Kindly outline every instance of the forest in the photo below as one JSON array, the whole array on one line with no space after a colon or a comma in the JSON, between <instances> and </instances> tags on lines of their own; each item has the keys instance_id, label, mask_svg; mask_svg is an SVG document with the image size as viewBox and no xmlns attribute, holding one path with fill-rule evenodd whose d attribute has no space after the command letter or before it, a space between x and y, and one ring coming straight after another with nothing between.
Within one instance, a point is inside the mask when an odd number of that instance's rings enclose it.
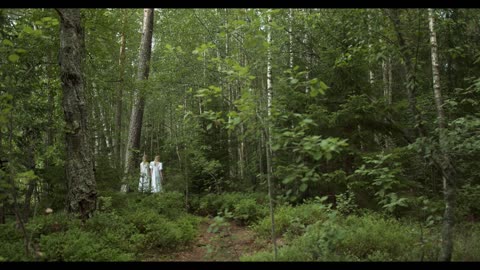
<instances>
[{"instance_id":1,"label":"forest","mask_svg":"<svg viewBox=\"0 0 480 270\"><path fill-rule=\"evenodd\" d=\"M135 261L144 262L191 261L480 261L480 167L476 168L480 156L480 9L415 9L225 8L191 9L158 8L134 9L107 8L83 9L0 9L0 261Z\"/></svg>"}]
</instances>

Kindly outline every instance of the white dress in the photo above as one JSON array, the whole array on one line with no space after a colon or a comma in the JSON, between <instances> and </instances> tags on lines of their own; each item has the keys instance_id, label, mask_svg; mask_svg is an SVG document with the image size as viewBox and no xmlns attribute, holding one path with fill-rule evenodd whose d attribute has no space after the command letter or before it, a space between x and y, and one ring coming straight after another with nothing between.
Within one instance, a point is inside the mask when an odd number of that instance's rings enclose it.
<instances>
[{"instance_id":1,"label":"white dress","mask_svg":"<svg viewBox=\"0 0 480 270\"><path fill-rule=\"evenodd\" d=\"M140 192L145 192L149 190L150 181L149 168L149 163L147 162L145 162L140 163L140 177L139 186L138 188Z\"/></svg>"},{"instance_id":2,"label":"white dress","mask_svg":"<svg viewBox=\"0 0 480 270\"><path fill-rule=\"evenodd\" d=\"M151 192L155 193L163 191L162 190L161 179L162 175L161 172L163 169L163 164L160 162L156 164L155 163L153 160L150 164L150 168L152 172L152 183Z\"/></svg>"}]
</instances>

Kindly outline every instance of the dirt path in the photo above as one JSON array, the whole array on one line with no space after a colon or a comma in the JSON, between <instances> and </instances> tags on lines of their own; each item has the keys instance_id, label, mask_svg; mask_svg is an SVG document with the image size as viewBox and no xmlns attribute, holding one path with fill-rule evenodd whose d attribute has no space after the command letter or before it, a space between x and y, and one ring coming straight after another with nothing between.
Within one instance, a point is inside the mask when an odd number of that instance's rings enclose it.
<instances>
[{"instance_id":1,"label":"dirt path","mask_svg":"<svg viewBox=\"0 0 480 270\"><path fill-rule=\"evenodd\" d=\"M213 218L205 218L201 223L199 227L199 234L195 242L189 247L184 250L173 253L160 256L154 254L144 261L239 261L240 256L253 253L264 248L264 243L255 239L254 232L247 227L239 226L233 222L229 222L230 225L219 233L212 233L208 232L209 226L214 222Z\"/></svg>"}]
</instances>

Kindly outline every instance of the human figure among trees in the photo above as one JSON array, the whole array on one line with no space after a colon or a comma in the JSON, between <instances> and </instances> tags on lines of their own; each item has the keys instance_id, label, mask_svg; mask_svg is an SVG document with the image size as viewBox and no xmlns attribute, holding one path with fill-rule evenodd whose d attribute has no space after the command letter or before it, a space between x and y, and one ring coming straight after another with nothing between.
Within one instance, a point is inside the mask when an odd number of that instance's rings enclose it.
<instances>
[{"instance_id":1,"label":"human figure among trees","mask_svg":"<svg viewBox=\"0 0 480 270\"><path fill-rule=\"evenodd\" d=\"M144 155L143 158L142 162L140 164L140 175L139 188L138 188L140 192L145 192L149 190L150 182L150 177L151 175L149 163L147 157L147 155Z\"/></svg>"},{"instance_id":2,"label":"human figure among trees","mask_svg":"<svg viewBox=\"0 0 480 270\"><path fill-rule=\"evenodd\" d=\"M160 156L158 154L156 157L155 155L155 160L150 163L150 171L152 182L151 188L151 192L154 193L162 192L163 172L163 164L160 160Z\"/></svg>"}]
</instances>

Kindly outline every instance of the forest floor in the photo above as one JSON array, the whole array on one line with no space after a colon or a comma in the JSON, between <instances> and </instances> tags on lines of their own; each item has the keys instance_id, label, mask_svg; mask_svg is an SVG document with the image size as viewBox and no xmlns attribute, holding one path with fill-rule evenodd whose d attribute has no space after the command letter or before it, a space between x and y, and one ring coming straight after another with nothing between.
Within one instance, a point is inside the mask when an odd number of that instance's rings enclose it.
<instances>
[{"instance_id":1,"label":"forest floor","mask_svg":"<svg viewBox=\"0 0 480 270\"><path fill-rule=\"evenodd\" d=\"M229 225L220 232L214 233L208 231L209 226L214 223L214 218L204 217L199 226L199 234L193 244L182 250L172 253L162 254L152 251L145 255L144 261L239 261L240 256L257 252L267 247L267 242L256 238L254 232L249 228L245 226L240 226L234 222L229 222Z\"/></svg>"}]
</instances>

